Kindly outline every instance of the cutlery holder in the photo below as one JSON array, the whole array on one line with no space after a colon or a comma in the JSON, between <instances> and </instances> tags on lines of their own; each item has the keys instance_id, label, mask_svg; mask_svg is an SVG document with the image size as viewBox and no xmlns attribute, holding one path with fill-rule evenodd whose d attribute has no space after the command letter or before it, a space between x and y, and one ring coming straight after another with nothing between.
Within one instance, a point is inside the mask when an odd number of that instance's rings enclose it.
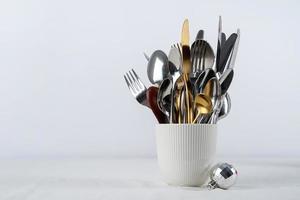
<instances>
[{"instance_id":1,"label":"cutlery holder","mask_svg":"<svg viewBox=\"0 0 300 200\"><path fill-rule=\"evenodd\" d=\"M217 124L156 124L156 135L157 155L159 167L164 180L167 184L181 186L201 186L206 183L209 177L209 170L213 164L216 152L217 134Z\"/></svg>"}]
</instances>

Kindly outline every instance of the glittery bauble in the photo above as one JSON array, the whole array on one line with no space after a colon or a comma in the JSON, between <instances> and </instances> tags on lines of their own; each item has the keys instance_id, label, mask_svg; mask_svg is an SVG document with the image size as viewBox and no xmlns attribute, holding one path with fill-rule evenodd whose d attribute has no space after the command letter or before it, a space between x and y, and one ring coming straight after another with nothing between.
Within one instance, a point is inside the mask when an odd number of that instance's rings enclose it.
<instances>
[{"instance_id":1,"label":"glittery bauble","mask_svg":"<svg viewBox=\"0 0 300 200\"><path fill-rule=\"evenodd\" d=\"M210 176L211 180L208 185L209 189L213 189L217 187L223 189L227 189L233 185L236 181L238 173L236 169L231 165L227 163L220 163L216 165L211 169Z\"/></svg>"}]
</instances>

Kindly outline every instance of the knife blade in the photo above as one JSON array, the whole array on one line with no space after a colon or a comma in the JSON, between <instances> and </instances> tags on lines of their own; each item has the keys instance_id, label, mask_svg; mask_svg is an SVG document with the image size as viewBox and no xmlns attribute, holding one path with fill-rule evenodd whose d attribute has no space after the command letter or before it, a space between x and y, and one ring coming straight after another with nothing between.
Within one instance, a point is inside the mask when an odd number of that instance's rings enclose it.
<instances>
[{"instance_id":1,"label":"knife blade","mask_svg":"<svg viewBox=\"0 0 300 200\"><path fill-rule=\"evenodd\" d=\"M184 85L185 91L184 89L185 95L185 110L184 108L185 113L184 118L186 118L186 122L188 123L192 123L193 119L193 113L191 108L193 100L192 93L192 87L190 83L189 76L191 72L191 68L190 49L189 42L190 38L189 29L189 23L188 19L186 19L183 24L182 29L181 39L183 64L183 73Z\"/></svg>"},{"instance_id":2,"label":"knife blade","mask_svg":"<svg viewBox=\"0 0 300 200\"><path fill-rule=\"evenodd\" d=\"M228 66L228 69L232 69L234 66L237 54L239 44L240 36L240 31L238 28L237 32L237 36L232 52Z\"/></svg>"}]
</instances>

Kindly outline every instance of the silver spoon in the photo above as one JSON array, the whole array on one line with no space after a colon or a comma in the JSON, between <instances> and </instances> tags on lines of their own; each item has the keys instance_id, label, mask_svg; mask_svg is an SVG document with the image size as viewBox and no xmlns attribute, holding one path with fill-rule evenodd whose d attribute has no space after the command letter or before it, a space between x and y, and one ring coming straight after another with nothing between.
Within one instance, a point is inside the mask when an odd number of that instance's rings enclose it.
<instances>
[{"instance_id":1,"label":"silver spoon","mask_svg":"<svg viewBox=\"0 0 300 200\"><path fill-rule=\"evenodd\" d=\"M209 121L216 119L215 118L214 115L218 115L219 111L217 109L221 107L222 103L221 88L218 78L216 76L214 77L213 77L208 81L203 90L203 93L211 98L211 101L213 106L213 110L212 114L201 119L201 123L204 123L206 122L213 123Z\"/></svg>"},{"instance_id":2,"label":"silver spoon","mask_svg":"<svg viewBox=\"0 0 300 200\"><path fill-rule=\"evenodd\" d=\"M150 81L153 84L159 85L165 78L169 76L169 63L167 55L164 52L160 50L156 50L150 57L148 62L147 69L147 74Z\"/></svg>"},{"instance_id":3,"label":"silver spoon","mask_svg":"<svg viewBox=\"0 0 300 200\"><path fill-rule=\"evenodd\" d=\"M220 80L220 95L219 93L220 100L219 98L216 105L215 105L213 110L214 110L212 115L209 121L209 123L213 123L214 124L218 121L218 117L220 112L223 105L221 105L225 103L223 101L225 94L226 94L229 87L232 81L234 73L233 74L233 69L229 69L220 77L219 82Z\"/></svg>"},{"instance_id":4,"label":"silver spoon","mask_svg":"<svg viewBox=\"0 0 300 200\"><path fill-rule=\"evenodd\" d=\"M203 93L204 88L209 80L214 77L216 77L216 75L214 71L215 70L209 69L207 69L205 70L199 74L199 75L196 80L194 84L194 91L196 94L199 93Z\"/></svg>"},{"instance_id":5,"label":"silver spoon","mask_svg":"<svg viewBox=\"0 0 300 200\"><path fill-rule=\"evenodd\" d=\"M231 101L230 97L228 93L226 93L223 99L222 106L219 113L217 120L217 121L226 117L229 113L231 109Z\"/></svg>"},{"instance_id":6,"label":"silver spoon","mask_svg":"<svg viewBox=\"0 0 300 200\"><path fill-rule=\"evenodd\" d=\"M176 122L176 118L179 114L178 110L180 106L177 108L176 109L175 103L177 102L174 102L175 96L179 96L179 92L176 88L175 90L176 84L179 80L180 75L181 77L181 73L183 62L182 54L181 50L181 46L179 43L175 43L177 44L172 45L169 54L169 62L170 74L171 74L170 78L172 79L172 85L171 102L170 120L170 123Z\"/></svg>"},{"instance_id":7,"label":"silver spoon","mask_svg":"<svg viewBox=\"0 0 300 200\"><path fill-rule=\"evenodd\" d=\"M172 101L173 79L172 81L172 78L168 77L169 78L164 79L160 85L159 88L157 96L157 103L160 110L165 114L170 117Z\"/></svg>"},{"instance_id":8,"label":"silver spoon","mask_svg":"<svg viewBox=\"0 0 300 200\"><path fill-rule=\"evenodd\" d=\"M163 113L169 117L169 119L173 118L172 117L172 108L173 100L172 96L173 86L173 76L175 75L176 77L180 75L177 68L173 63L179 64L178 63L174 62L177 58L177 62L181 59L175 57L179 55L176 51L175 46L172 46L171 49L170 53L172 57L170 60L167 58L168 62L169 72L171 75L161 81L158 91L157 96L157 101L158 107ZM163 52L157 52L161 50L157 50L149 57L144 51L144 56L148 62L147 73L149 68L149 66L150 60L152 56L160 55L164 55L161 57L165 57ZM149 76L149 72L148 75L150 82L152 82L150 77ZM170 120L171 123L173 122Z\"/></svg>"}]
</instances>

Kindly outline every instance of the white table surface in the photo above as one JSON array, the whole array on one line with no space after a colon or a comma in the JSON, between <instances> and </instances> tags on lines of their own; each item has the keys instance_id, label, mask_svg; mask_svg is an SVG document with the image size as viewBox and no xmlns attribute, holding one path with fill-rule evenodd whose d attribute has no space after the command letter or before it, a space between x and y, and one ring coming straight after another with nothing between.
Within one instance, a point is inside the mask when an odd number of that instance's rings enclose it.
<instances>
[{"instance_id":1,"label":"white table surface","mask_svg":"<svg viewBox=\"0 0 300 200\"><path fill-rule=\"evenodd\" d=\"M156 160L153 158L144 159L140 158L116 159L86 158L82 159L76 158L65 159L0 159L0 200L19 200L46 200L50 199L73 200L81 199L86 200L93 199L132 200L136 199L140 200L151 199L173 200L182 199L203 199L208 200L212 199L229 200L265 199L274 200L278 199L283 200L295 199L300 200L300 159L274 158L247 158L225 159L236 166L239 172L239 178L235 186L226 191L218 189L210 191L205 188L193 188L168 186L161 181Z\"/></svg>"}]
</instances>

